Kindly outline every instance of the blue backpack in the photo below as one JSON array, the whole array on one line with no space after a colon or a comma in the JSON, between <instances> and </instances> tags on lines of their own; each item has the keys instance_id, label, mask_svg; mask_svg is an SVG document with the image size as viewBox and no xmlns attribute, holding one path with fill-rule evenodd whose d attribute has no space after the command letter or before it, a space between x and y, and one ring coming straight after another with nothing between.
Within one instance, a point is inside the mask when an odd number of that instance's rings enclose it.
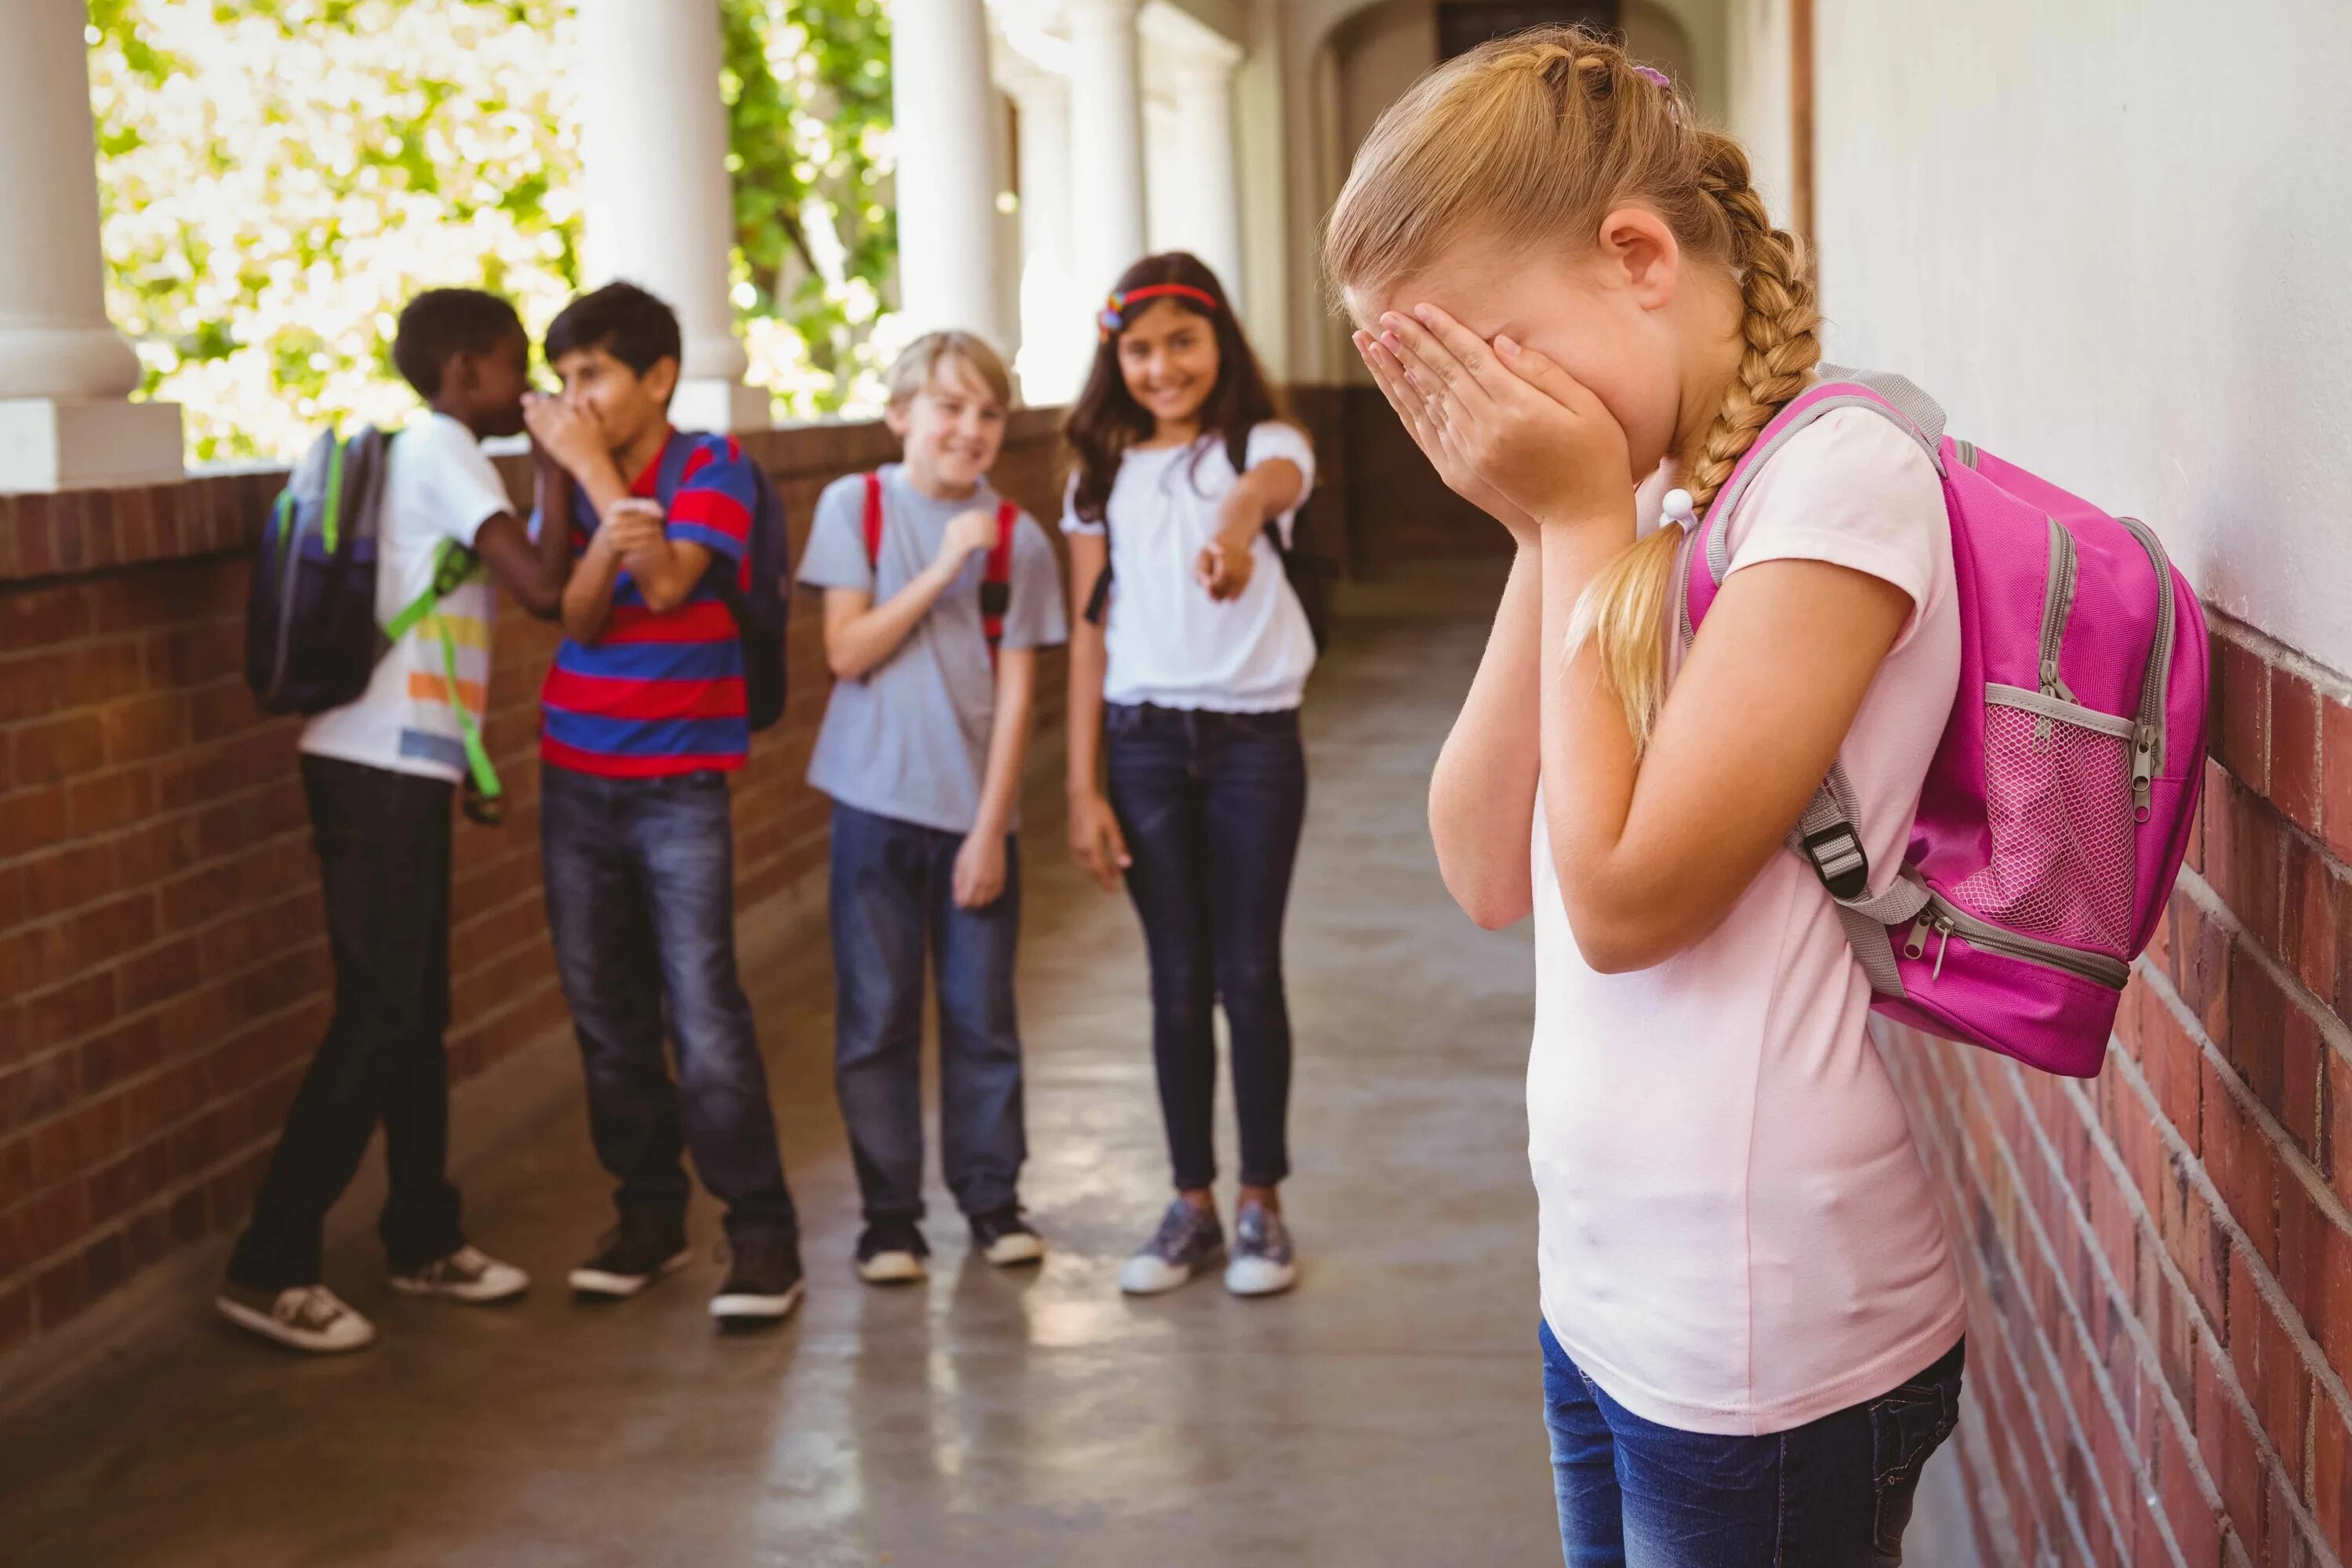
<instances>
[{"instance_id":1,"label":"blue backpack","mask_svg":"<svg viewBox=\"0 0 2352 1568\"><path fill-rule=\"evenodd\" d=\"M785 641L789 602L787 517L784 504L756 459L751 463L755 496L749 542L747 583L739 583L731 563L715 557L708 579L735 620L742 649L748 726L753 732L772 728L783 714L786 694ZM693 447L689 441L673 439L663 456L662 489L672 493Z\"/></svg>"},{"instance_id":2,"label":"blue backpack","mask_svg":"<svg viewBox=\"0 0 2352 1568\"><path fill-rule=\"evenodd\" d=\"M331 428L313 443L276 500L254 558L247 616L246 676L264 712L315 714L353 702L365 692L378 659L479 568L475 553L444 540L431 584L385 625L375 622L380 521L392 435L367 426L345 440ZM502 793L473 717L460 703L457 708L474 790L492 801ZM457 681L455 646L445 628L440 647L454 691Z\"/></svg>"}]
</instances>

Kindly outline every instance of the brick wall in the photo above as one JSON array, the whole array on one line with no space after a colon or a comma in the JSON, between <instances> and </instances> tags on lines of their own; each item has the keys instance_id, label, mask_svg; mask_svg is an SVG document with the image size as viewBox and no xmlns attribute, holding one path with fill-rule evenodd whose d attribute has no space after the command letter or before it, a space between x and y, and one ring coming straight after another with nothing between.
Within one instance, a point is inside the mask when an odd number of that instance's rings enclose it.
<instances>
[{"instance_id":1,"label":"brick wall","mask_svg":"<svg viewBox=\"0 0 2352 1568\"><path fill-rule=\"evenodd\" d=\"M330 968L295 754L299 721L259 717L241 679L247 550L282 475L254 472L131 491L0 497L0 1353L69 1320L173 1249L240 1224L282 1117L330 1010ZM503 828L458 825L454 896L452 1072L462 1080L560 1024L564 1015L541 917L534 697L555 633L508 609L500 622L487 738L514 799ZM790 889L823 860L824 803L801 782L827 686L814 604L801 603L790 639L792 699L785 721L760 739L735 791L740 902L746 907ZM797 550L822 485L895 451L879 426L838 425L749 437L788 505ZM1016 416L996 480L1049 522L1059 515L1054 413L1031 410ZM1057 657L1044 674L1041 722L1059 723L1063 670ZM525 497L525 464L503 466L519 502Z\"/></svg>"},{"instance_id":2,"label":"brick wall","mask_svg":"<svg viewBox=\"0 0 2352 1568\"><path fill-rule=\"evenodd\" d=\"M2214 613L2215 716L2200 827L2167 921L2126 995L2107 1069L2089 1083L2042 1077L1986 1053L1897 1031L1887 1052L1944 1197L1969 1288L1969 1441L1958 1448L1985 1524L2015 1536L1992 1560L2077 1564L2340 1563L2352 1551L2352 682Z\"/></svg>"}]
</instances>

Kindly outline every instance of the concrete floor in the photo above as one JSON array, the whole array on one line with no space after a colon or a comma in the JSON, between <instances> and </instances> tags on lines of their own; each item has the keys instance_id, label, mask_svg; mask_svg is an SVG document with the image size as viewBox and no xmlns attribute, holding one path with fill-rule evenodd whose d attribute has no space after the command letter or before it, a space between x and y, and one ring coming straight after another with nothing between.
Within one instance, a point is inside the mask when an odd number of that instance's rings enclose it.
<instances>
[{"instance_id":1,"label":"concrete floor","mask_svg":"<svg viewBox=\"0 0 2352 1568\"><path fill-rule=\"evenodd\" d=\"M1531 990L1525 933L1481 934L1450 907L1436 877L1420 805L1428 769L1482 641L1475 582L1361 594L1309 700L1314 796L1287 954L1300 1039L1288 1205L1303 1255L1302 1286L1286 1300L1238 1301L1211 1280L1149 1302L1120 1298L1114 1272L1165 1202L1165 1160L1150 1068L1143 956L1130 906L1080 883L1050 829L1034 835L1022 979L1033 1151L1025 1195L1053 1250L1041 1272L1001 1274L971 1258L950 1200L934 1192L929 1283L889 1292L854 1280L855 1193L829 1085L830 978L805 922L747 931L745 970L772 1058L790 1174L803 1210L812 1293L795 1322L765 1337L716 1337L706 1316L717 1216L698 1206L696 1267L637 1303L575 1308L560 1281L606 1222L606 1181L591 1158L569 1046L541 1051L468 1092L457 1113L500 1131L460 1166L475 1238L541 1281L512 1309L470 1310L390 1297L370 1235L371 1192L346 1201L331 1240L330 1281L380 1323L378 1346L343 1361L300 1361L208 1322L200 1292L170 1300L120 1348L0 1422L0 1563L37 1565L751 1563L834 1565L1557 1563L1537 1388L1532 1216L1520 1089ZM1928 1500L1920 1533L1934 1537L1953 1500ZM1914 1563L1958 1563L1960 1553L1915 1549Z\"/></svg>"}]
</instances>

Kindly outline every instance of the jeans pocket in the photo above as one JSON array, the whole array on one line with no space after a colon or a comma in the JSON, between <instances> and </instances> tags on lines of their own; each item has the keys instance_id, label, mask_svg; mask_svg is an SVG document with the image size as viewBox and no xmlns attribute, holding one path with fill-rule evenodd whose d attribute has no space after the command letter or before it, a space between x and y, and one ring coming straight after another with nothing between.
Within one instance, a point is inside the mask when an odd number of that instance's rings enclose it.
<instances>
[{"instance_id":1,"label":"jeans pocket","mask_svg":"<svg viewBox=\"0 0 2352 1568\"><path fill-rule=\"evenodd\" d=\"M1108 734L1117 736L1133 735L1140 732L1146 721L1146 710L1141 704L1107 703L1104 709L1104 728Z\"/></svg>"},{"instance_id":2,"label":"jeans pocket","mask_svg":"<svg viewBox=\"0 0 2352 1568\"><path fill-rule=\"evenodd\" d=\"M1948 1437L1958 1420L1958 1379L1905 1384L1870 1405L1875 1488L1874 1542L1881 1552L1899 1556L1902 1539L1912 1514L1916 1488L1925 1462Z\"/></svg>"}]
</instances>

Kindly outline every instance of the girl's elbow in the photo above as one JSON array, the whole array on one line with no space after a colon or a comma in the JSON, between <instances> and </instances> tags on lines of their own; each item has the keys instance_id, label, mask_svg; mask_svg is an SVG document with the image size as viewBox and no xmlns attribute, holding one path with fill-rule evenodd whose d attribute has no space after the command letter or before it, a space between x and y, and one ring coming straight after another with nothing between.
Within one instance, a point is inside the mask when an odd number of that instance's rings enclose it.
<instances>
[{"instance_id":1,"label":"girl's elbow","mask_svg":"<svg viewBox=\"0 0 2352 1568\"><path fill-rule=\"evenodd\" d=\"M1571 935L1586 965L1596 973L1611 974L1631 973L1657 967L1690 946L1694 939L1640 911L1580 908L1571 903L1568 912Z\"/></svg>"},{"instance_id":2,"label":"girl's elbow","mask_svg":"<svg viewBox=\"0 0 2352 1568\"><path fill-rule=\"evenodd\" d=\"M1532 912L1532 898L1514 898L1507 894L1489 892L1456 900L1476 926L1487 931L1499 931L1517 923Z\"/></svg>"}]
</instances>

